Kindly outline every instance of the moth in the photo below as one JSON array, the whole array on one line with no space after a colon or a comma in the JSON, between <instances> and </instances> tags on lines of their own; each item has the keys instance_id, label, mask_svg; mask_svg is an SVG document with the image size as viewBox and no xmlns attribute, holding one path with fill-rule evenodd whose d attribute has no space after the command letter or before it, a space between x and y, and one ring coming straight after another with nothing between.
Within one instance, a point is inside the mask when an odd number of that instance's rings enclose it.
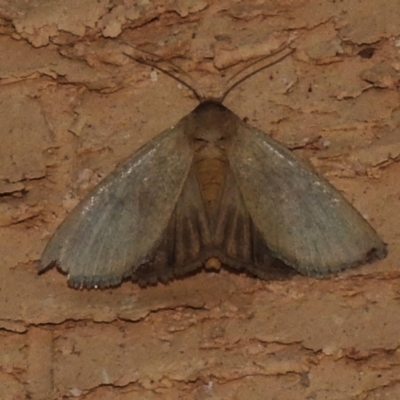
<instances>
[{"instance_id":1,"label":"moth","mask_svg":"<svg viewBox=\"0 0 400 400\"><path fill-rule=\"evenodd\" d=\"M130 278L143 286L169 280L193 272L217 259L224 265L237 270L244 270L262 279L268 279L278 271L291 270L308 276L323 276L385 257L387 248L374 229L333 186L300 160L289 150L262 131L247 124L222 104L222 100L205 100L195 93L200 99L200 104L174 126L166 130L141 148L100 183L66 218L58 228L46 246L39 264L39 272L55 266L68 275L68 284L75 288L101 288L119 285L123 279Z\"/></svg>"}]
</instances>

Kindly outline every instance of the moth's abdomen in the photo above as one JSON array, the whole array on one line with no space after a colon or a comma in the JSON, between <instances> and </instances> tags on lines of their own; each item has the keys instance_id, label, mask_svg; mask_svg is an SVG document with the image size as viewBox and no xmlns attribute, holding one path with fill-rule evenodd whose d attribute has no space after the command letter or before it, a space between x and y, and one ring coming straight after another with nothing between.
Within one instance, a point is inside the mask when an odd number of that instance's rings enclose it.
<instances>
[{"instance_id":1,"label":"moth's abdomen","mask_svg":"<svg viewBox=\"0 0 400 400\"><path fill-rule=\"evenodd\" d=\"M222 189L225 179L227 167L228 169L227 161L216 158L204 158L196 162L196 174L206 209L210 218L215 218L218 211Z\"/></svg>"}]
</instances>

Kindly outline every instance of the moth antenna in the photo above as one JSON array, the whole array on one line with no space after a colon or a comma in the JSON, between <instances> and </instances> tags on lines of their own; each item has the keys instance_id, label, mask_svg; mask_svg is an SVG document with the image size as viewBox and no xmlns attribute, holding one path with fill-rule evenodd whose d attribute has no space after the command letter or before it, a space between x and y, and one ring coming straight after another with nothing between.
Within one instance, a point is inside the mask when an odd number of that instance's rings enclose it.
<instances>
[{"instance_id":1,"label":"moth antenna","mask_svg":"<svg viewBox=\"0 0 400 400\"><path fill-rule=\"evenodd\" d=\"M229 77L227 81L228 83L238 76L240 74L251 67L260 62L269 58L273 57L289 47L289 44L286 44L269 54L261 57L255 60L247 65L246 66L235 73L230 77ZM266 68L270 65L268 64L264 66Z\"/></svg>"},{"instance_id":2,"label":"moth antenna","mask_svg":"<svg viewBox=\"0 0 400 400\"><path fill-rule=\"evenodd\" d=\"M137 62L151 67L163 73L172 78L179 83L183 85L191 91L199 102L200 104L204 97L195 89L194 84L193 86L168 70L164 68L159 66L156 62L152 62L139 57L135 57L134 55L129 53L125 51L124 54L131 58ZM171 63L160 60L167 64L171 68L175 70L182 75L188 77L192 82L192 79L189 74L188 74L183 70L179 67ZM140 50L140 52L153 56L160 58L160 57L152 53L150 53ZM137 49L134 50L138 51Z\"/></svg>"},{"instance_id":3,"label":"moth antenna","mask_svg":"<svg viewBox=\"0 0 400 400\"><path fill-rule=\"evenodd\" d=\"M278 63L290 55L294 53L295 49L290 49L290 51L286 53L282 56L272 62L262 66L247 74L231 85L223 94L218 100L222 103L230 92L236 87L244 81L261 71L274 65ZM287 49L289 45L285 45L276 51L266 56L261 57L260 59L256 60L237 72L228 79L227 83L228 83L245 71L253 66L266 59L274 56L278 54Z\"/></svg>"}]
</instances>

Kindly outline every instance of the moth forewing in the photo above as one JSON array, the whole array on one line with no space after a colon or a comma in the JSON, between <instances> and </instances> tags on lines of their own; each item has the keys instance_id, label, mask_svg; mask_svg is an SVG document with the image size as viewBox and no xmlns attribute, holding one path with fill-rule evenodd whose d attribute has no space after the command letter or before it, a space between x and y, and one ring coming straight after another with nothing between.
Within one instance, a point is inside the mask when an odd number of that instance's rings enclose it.
<instances>
[{"instance_id":1,"label":"moth forewing","mask_svg":"<svg viewBox=\"0 0 400 400\"><path fill-rule=\"evenodd\" d=\"M258 129L242 124L228 153L231 166L244 197L247 208L273 255L282 260L303 274L312 275L324 275L358 265L386 255L386 246L372 227L350 203L327 181L302 162L292 153L282 145Z\"/></svg>"},{"instance_id":2,"label":"moth forewing","mask_svg":"<svg viewBox=\"0 0 400 400\"><path fill-rule=\"evenodd\" d=\"M109 286L120 283L123 277L131 274L132 270L151 259L167 227L191 165L193 153L181 125L169 129L142 148L101 182L65 219L47 244L39 264L39 271L45 269L49 264L56 263L62 271L68 272L70 286L79 287Z\"/></svg>"}]
</instances>

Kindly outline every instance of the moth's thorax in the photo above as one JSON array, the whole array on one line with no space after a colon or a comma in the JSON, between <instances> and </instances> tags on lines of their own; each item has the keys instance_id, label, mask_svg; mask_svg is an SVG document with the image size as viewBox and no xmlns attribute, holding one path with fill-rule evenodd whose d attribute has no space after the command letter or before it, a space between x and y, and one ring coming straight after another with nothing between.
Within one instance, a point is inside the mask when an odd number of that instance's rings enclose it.
<instances>
[{"instance_id":1,"label":"moth's thorax","mask_svg":"<svg viewBox=\"0 0 400 400\"><path fill-rule=\"evenodd\" d=\"M214 102L206 102L200 104L196 109L184 118L185 126L185 133L197 146L197 142L202 142L211 144L215 143L220 145L223 141L229 141L235 134L237 127L237 123L241 121L235 114L221 104Z\"/></svg>"}]
</instances>

